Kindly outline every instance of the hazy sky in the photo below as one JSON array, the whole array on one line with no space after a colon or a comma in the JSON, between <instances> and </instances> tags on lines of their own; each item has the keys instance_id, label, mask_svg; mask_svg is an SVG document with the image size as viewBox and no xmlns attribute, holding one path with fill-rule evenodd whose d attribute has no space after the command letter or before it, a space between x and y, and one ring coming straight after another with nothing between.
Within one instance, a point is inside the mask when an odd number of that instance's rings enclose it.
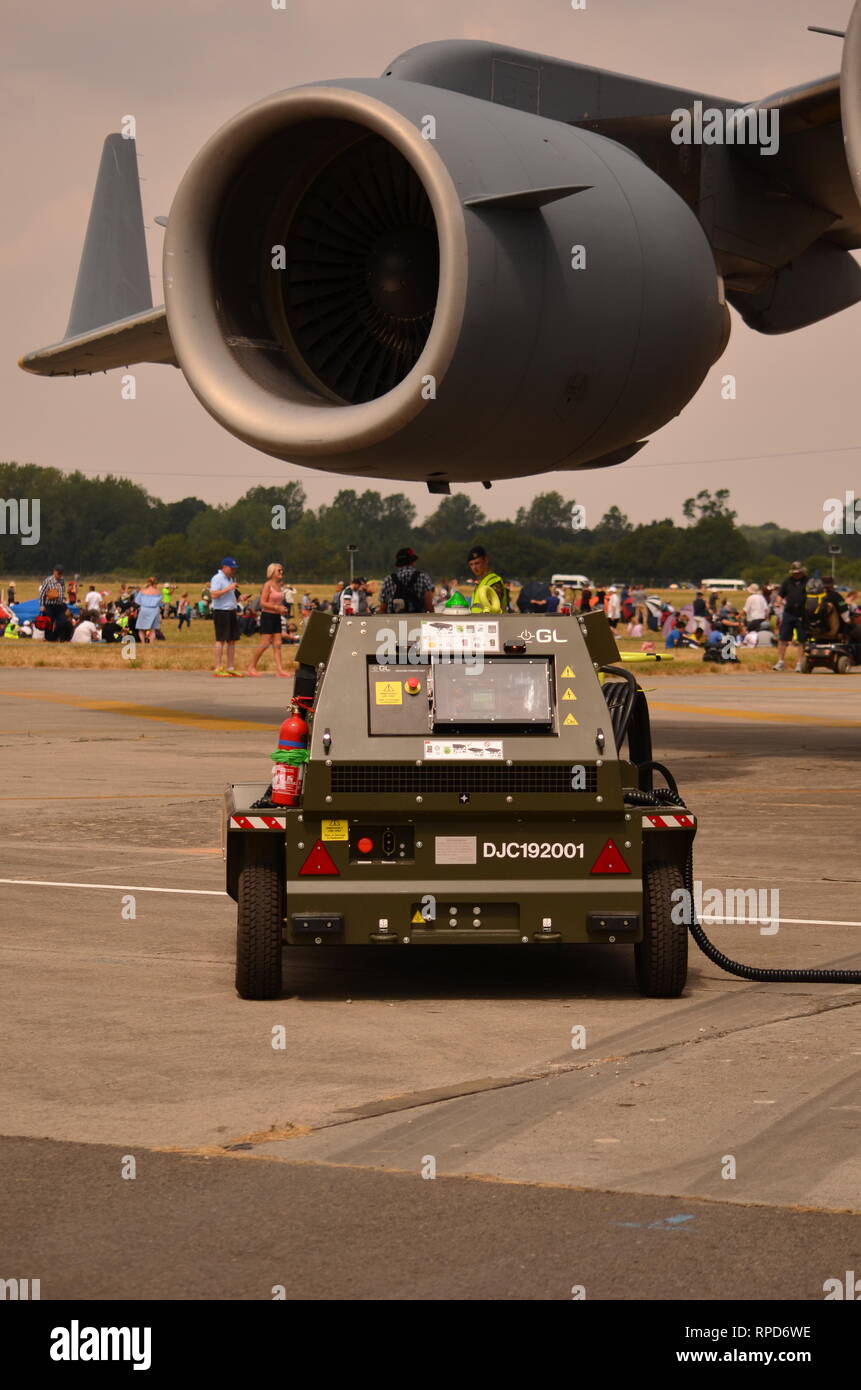
<instances>
[{"instance_id":1,"label":"hazy sky","mask_svg":"<svg viewBox=\"0 0 861 1390\"><path fill-rule=\"evenodd\" d=\"M5 211L0 248L3 314L0 324L0 458L130 476L167 501L193 493L213 502L232 501L252 484L301 477L312 506L328 500L339 486L363 486L258 454L223 431L198 404L175 368L137 366L137 400L120 399L120 374L51 382L26 375L15 366L20 353L57 341L64 332L103 138L129 113L136 117L154 303L161 303L161 230L151 219L168 212L175 188L196 150L229 116L270 92L316 79L379 75L391 58L415 44L443 38L482 38L744 101L839 70L840 40L806 33L807 23L844 28L851 0L587 0L586 11L573 11L569 0L369 0L287 0L287 10L272 10L271 0L81 0L45 7L30 0L5 0L0 110ZM861 305L809 329L772 339L748 331L734 312L732 343L691 404L630 463L617 469L552 474L496 485L488 494L477 484L464 488L493 517L509 516L537 491L555 488L585 504L590 522L615 502L635 520L681 514L681 501L702 487L728 486L742 519L812 529L821 526L824 498L861 490L861 392L858 381ZM407 491L423 516L434 505L422 485L375 483L383 491ZM722 401L719 378L729 371L738 378L738 400Z\"/></svg>"}]
</instances>

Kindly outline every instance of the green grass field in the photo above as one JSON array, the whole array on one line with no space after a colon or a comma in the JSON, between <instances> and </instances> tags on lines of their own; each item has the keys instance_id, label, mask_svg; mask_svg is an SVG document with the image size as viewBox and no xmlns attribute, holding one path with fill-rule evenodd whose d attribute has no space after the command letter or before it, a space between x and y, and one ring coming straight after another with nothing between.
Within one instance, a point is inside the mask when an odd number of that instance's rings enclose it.
<instances>
[{"instance_id":1,"label":"green grass field","mask_svg":"<svg viewBox=\"0 0 861 1390\"><path fill-rule=\"evenodd\" d=\"M163 622L165 641L136 647L134 661L123 658L121 644L101 645L48 644L29 640L0 641L0 668L30 668L43 667L76 670L170 670L210 672L213 664L213 637L211 620L193 615L191 626L178 631L176 618ZM661 674L687 676L720 674L726 678L770 669L776 658L772 649L741 649L739 666L720 666L703 662L699 651L682 651L674 654L674 661L639 665L635 669L641 677L660 666ZM259 643L259 638L241 638L237 651L237 666L246 669ZM693 599L694 590L649 590L679 608ZM334 585L296 584L297 597L306 591L320 600L331 598ZM25 601L38 595L39 580L24 580L17 587L17 601ZM98 589L115 595L124 577L107 576L93 580ZM184 581L176 585L175 594L188 592L190 603L198 599L202 586L199 581ZM640 651L644 639L626 639L620 626L618 642L621 651ZM295 647L283 646L284 666L292 670ZM272 656L267 653L260 666L264 673L273 671ZM655 641L656 651L662 652L661 642ZM256 593L260 590L249 584L249 591ZM87 588L78 586L82 598ZM649 640L656 640L657 634L649 633ZM736 602L745 597L736 595Z\"/></svg>"}]
</instances>

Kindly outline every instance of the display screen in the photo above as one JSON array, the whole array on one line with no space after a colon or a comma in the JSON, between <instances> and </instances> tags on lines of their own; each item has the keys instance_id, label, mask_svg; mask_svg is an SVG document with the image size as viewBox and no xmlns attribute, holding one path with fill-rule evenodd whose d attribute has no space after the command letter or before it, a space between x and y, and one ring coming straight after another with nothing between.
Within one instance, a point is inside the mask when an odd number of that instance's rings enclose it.
<instances>
[{"instance_id":1,"label":"display screen","mask_svg":"<svg viewBox=\"0 0 861 1390\"><path fill-rule=\"evenodd\" d=\"M485 659L479 668L460 663L434 666L433 687L433 718L435 726L512 724L551 725L552 721L549 669L549 660Z\"/></svg>"}]
</instances>

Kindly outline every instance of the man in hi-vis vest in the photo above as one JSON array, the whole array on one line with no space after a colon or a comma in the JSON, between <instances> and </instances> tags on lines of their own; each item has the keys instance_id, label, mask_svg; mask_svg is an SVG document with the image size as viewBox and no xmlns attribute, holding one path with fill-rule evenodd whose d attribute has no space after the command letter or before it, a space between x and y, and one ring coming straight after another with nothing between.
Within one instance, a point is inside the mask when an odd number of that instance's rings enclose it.
<instances>
[{"instance_id":1,"label":"man in hi-vis vest","mask_svg":"<svg viewBox=\"0 0 861 1390\"><path fill-rule=\"evenodd\" d=\"M469 567L476 580L475 587L470 608L470 612L493 613L503 613L507 611L507 593L504 581L500 575L492 570L487 554L482 546L474 546L470 551L468 557Z\"/></svg>"}]
</instances>

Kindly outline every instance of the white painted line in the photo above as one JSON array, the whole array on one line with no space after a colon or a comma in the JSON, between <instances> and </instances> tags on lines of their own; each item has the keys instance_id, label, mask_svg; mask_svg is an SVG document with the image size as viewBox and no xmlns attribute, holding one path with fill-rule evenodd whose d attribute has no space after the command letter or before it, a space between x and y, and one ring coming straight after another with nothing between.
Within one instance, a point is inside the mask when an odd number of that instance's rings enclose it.
<instances>
[{"instance_id":1,"label":"white painted line","mask_svg":"<svg viewBox=\"0 0 861 1390\"><path fill-rule=\"evenodd\" d=\"M861 922L827 920L817 919L792 919L781 918L777 919L769 919L767 924L772 926L775 920L779 925L795 924L861 927ZM728 918L716 916L704 916L699 919L701 925L707 923L723 923L745 925L760 925L760 921L743 918Z\"/></svg>"},{"instance_id":2,"label":"white painted line","mask_svg":"<svg viewBox=\"0 0 861 1390\"><path fill-rule=\"evenodd\" d=\"M211 896L227 896L226 892L219 890L194 890L174 888L96 883L88 883L0 878L0 884L9 884L13 885L108 889L123 892L146 892ZM795 924L861 927L861 922L813 919L793 919L781 918L776 919L779 925ZM709 923L748 925L759 925L758 921L749 921L745 919L719 917L709 915L699 919L701 925ZM773 925L773 921L769 918L768 925Z\"/></svg>"},{"instance_id":3,"label":"white painted line","mask_svg":"<svg viewBox=\"0 0 861 1390\"><path fill-rule=\"evenodd\" d=\"M109 889L122 892L147 892L215 896L227 896L226 892L214 890L193 890L144 886L106 884L102 883L79 883L16 879L0 879L0 883L33 886L42 886L82 888Z\"/></svg>"}]
</instances>

